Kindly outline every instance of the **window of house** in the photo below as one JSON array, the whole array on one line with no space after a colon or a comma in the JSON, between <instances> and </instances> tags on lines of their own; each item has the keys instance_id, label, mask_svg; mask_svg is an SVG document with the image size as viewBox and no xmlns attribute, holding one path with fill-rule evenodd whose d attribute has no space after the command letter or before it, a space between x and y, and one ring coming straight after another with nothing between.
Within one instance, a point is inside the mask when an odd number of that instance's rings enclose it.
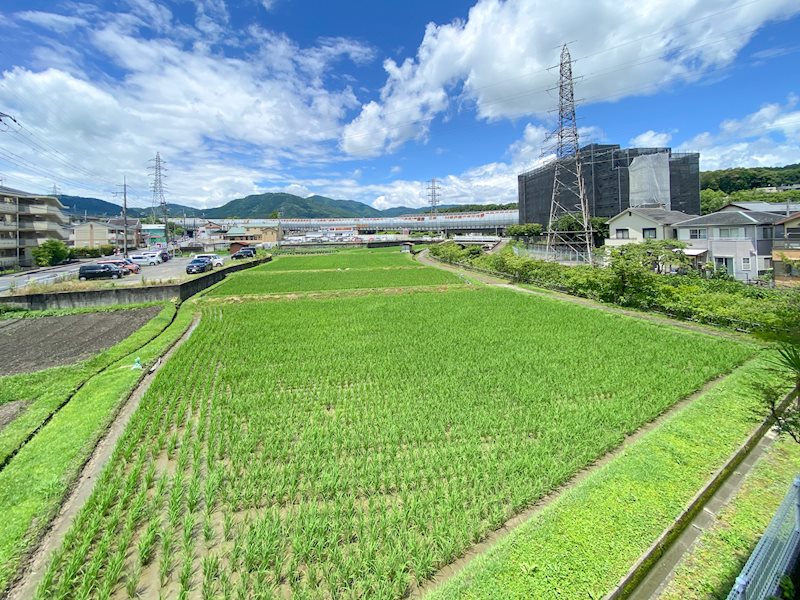
<instances>
[{"instance_id":1,"label":"window of house","mask_svg":"<svg viewBox=\"0 0 800 600\"><path fill-rule=\"evenodd\" d=\"M773 267L771 258L765 257L763 261L764 265L764 269L770 269Z\"/></svg>"},{"instance_id":2,"label":"window of house","mask_svg":"<svg viewBox=\"0 0 800 600\"><path fill-rule=\"evenodd\" d=\"M615 235L616 239L630 239L629 231L630 230L626 228L624 229L616 229L615 231Z\"/></svg>"},{"instance_id":3,"label":"window of house","mask_svg":"<svg viewBox=\"0 0 800 600\"><path fill-rule=\"evenodd\" d=\"M743 271L750 271L751 269L751 258L749 257L742 257L741 262L741 267Z\"/></svg>"},{"instance_id":4,"label":"window of house","mask_svg":"<svg viewBox=\"0 0 800 600\"><path fill-rule=\"evenodd\" d=\"M741 228L737 227L720 227L719 230L719 237L723 239L738 239L742 237L741 232Z\"/></svg>"},{"instance_id":5,"label":"window of house","mask_svg":"<svg viewBox=\"0 0 800 600\"><path fill-rule=\"evenodd\" d=\"M771 226L760 227L760 235L761 233L760 239L769 240L774 239L774 228Z\"/></svg>"},{"instance_id":6,"label":"window of house","mask_svg":"<svg viewBox=\"0 0 800 600\"><path fill-rule=\"evenodd\" d=\"M645 239L656 239L656 229L654 228L643 228L642 232L644 240Z\"/></svg>"},{"instance_id":7,"label":"window of house","mask_svg":"<svg viewBox=\"0 0 800 600\"><path fill-rule=\"evenodd\" d=\"M695 240L703 240L707 239L707 229L689 229L689 238Z\"/></svg>"}]
</instances>

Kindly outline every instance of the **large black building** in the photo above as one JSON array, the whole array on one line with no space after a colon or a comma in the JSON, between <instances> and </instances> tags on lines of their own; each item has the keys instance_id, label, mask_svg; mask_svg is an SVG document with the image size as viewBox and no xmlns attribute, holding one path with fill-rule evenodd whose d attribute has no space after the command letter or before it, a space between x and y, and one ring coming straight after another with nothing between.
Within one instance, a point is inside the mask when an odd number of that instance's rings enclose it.
<instances>
[{"instance_id":1,"label":"large black building","mask_svg":"<svg viewBox=\"0 0 800 600\"><path fill-rule=\"evenodd\" d=\"M631 206L659 204L670 210L680 211L689 214L700 214L699 153L673 153L670 148L631 148L623 149L618 145L591 144L581 148L581 168L591 217L613 217ZM555 165L555 160L539 168L518 175L518 190L520 223L538 223L547 226L549 220Z\"/></svg>"}]
</instances>

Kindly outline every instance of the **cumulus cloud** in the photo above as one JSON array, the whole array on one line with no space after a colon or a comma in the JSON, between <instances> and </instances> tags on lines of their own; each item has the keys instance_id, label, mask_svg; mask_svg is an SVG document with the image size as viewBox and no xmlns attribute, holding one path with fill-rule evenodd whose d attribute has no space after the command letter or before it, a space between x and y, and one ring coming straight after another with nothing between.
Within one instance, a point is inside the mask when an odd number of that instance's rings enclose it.
<instances>
[{"instance_id":1,"label":"cumulus cloud","mask_svg":"<svg viewBox=\"0 0 800 600\"><path fill-rule=\"evenodd\" d=\"M586 102L610 100L637 93L651 93L679 81L695 80L707 71L729 65L759 27L768 21L786 18L800 11L800 6L793 0L767 0L732 6L728 0L660 0L625 8L616 0L585 1L571 11L548 0L481 0L469 12L469 18L442 25L430 23L415 56L399 63L390 58L383 62L387 77L379 101L368 102L343 132L340 146L351 155L372 156L393 151L408 140L425 140L431 120L449 108L453 94L475 105L479 117L489 120L542 114L553 107L554 97L546 91L554 85L556 74L547 69L558 62L559 47L567 40L577 40L571 46L575 74L583 76L579 83L579 94Z\"/></svg>"},{"instance_id":2,"label":"cumulus cloud","mask_svg":"<svg viewBox=\"0 0 800 600\"><path fill-rule=\"evenodd\" d=\"M797 158L800 154L800 111L797 107L798 97L790 96L785 104L770 103L739 119L728 119L720 123L717 133L702 132L680 145L676 150L700 152L701 169L709 170L742 166L780 166L797 162Z\"/></svg>"},{"instance_id":3,"label":"cumulus cloud","mask_svg":"<svg viewBox=\"0 0 800 600\"><path fill-rule=\"evenodd\" d=\"M628 143L633 147L651 148L656 147L667 147L672 138L672 134L669 132L657 132L653 130L648 130L631 139Z\"/></svg>"},{"instance_id":4,"label":"cumulus cloud","mask_svg":"<svg viewBox=\"0 0 800 600\"><path fill-rule=\"evenodd\" d=\"M335 145L344 115L359 104L349 86L324 81L334 61L348 60L360 65L374 58L373 48L345 37L325 38L304 48L285 36L253 28L236 37L245 48L229 52L224 48L208 49L209 34L229 28L228 8L223 0L197 1L194 25L177 22L168 8L151 0L127 0L129 13L88 13L78 4L75 14L13 13L17 22L31 22L75 30L70 33L87 54L59 53L60 44L44 36L32 50L32 65L13 67L0 74L0 105L55 150L43 153L26 143L15 149L11 169L4 169L5 181L39 182L34 189L48 189L53 182L76 193L107 197L125 173L146 192L146 163L159 150L170 162L171 201L205 205L261 190L261 182L275 176L279 161L331 160L330 146ZM113 65L125 75L117 80L104 73L87 75L80 64L86 55Z\"/></svg>"}]
</instances>

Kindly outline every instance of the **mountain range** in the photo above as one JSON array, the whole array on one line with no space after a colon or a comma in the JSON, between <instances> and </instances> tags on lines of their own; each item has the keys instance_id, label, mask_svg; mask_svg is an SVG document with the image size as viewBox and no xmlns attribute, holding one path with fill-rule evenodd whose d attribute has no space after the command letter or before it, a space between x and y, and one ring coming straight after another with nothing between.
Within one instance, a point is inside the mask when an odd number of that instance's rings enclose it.
<instances>
[{"instance_id":1,"label":"mountain range","mask_svg":"<svg viewBox=\"0 0 800 600\"><path fill-rule=\"evenodd\" d=\"M381 211L363 203L349 200L341 200L315 195L305 198L286 193L263 193L235 199L217 208L202 209L176 204L167 204L168 215L172 217L196 217L208 219L245 219L268 218L316 218L388 217L427 212L429 207L418 208L396 207ZM59 198L69 214L80 216L107 217L120 216L122 208L120 205L96 198L62 195ZM437 209L442 212L451 212L455 210L485 210L501 208L516 208L516 205L443 205ZM128 207L128 213L130 217L143 218L153 216L152 208ZM162 217L161 213L157 211L156 217Z\"/></svg>"}]
</instances>

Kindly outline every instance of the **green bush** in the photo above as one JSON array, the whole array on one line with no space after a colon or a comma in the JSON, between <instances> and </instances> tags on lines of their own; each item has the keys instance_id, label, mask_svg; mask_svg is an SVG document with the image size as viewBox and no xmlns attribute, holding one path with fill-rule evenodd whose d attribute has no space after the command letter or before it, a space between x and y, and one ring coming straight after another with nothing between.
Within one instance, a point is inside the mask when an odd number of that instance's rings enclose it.
<instances>
[{"instance_id":1,"label":"green bush","mask_svg":"<svg viewBox=\"0 0 800 600\"><path fill-rule=\"evenodd\" d=\"M59 264L68 258L69 254L69 250L64 242L60 240L48 239L36 248L32 249L32 254L35 261L38 266L50 266Z\"/></svg>"},{"instance_id":2,"label":"green bush","mask_svg":"<svg viewBox=\"0 0 800 600\"><path fill-rule=\"evenodd\" d=\"M683 319L749 330L785 334L800 330L800 292L749 285L732 279L707 276L691 271L684 275L655 273L652 258L669 250L645 244L631 244L610 254L608 267L571 266L515 255L511 248L501 253L473 256L471 251L451 242L430 247L431 255L445 261L464 264L506 275L515 281L561 291L574 295L633 308L658 311Z\"/></svg>"},{"instance_id":3,"label":"green bush","mask_svg":"<svg viewBox=\"0 0 800 600\"><path fill-rule=\"evenodd\" d=\"M72 256L76 258L99 258L101 255L101 248L81 247L77 247L72 250Z\"/></svg>"}]
</instances>

